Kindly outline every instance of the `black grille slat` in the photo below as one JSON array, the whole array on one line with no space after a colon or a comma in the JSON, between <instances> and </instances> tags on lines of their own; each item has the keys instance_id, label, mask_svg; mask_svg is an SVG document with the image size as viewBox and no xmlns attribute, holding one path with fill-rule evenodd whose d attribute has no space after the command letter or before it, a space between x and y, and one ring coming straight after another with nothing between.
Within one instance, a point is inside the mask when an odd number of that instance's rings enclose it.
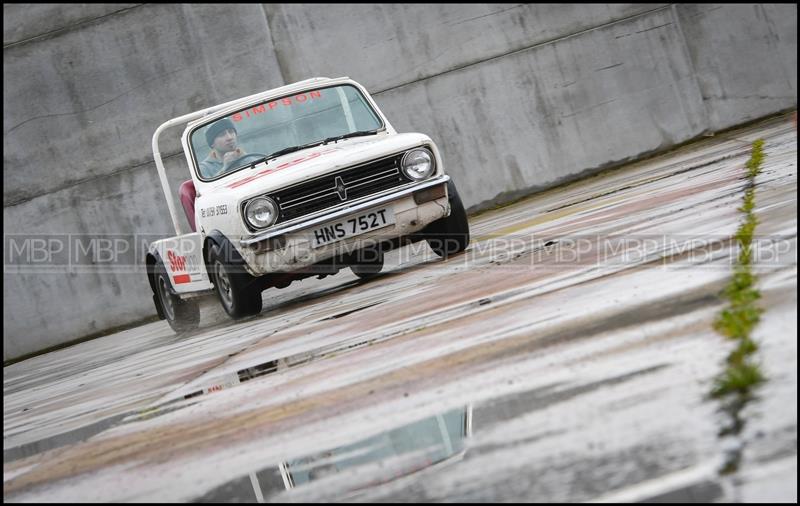
<instances>
[{"instance_id":1,"label":"black grille slat","mask_svg":"<svg viewBox=\"0 0 800 506\"><path fill-rule=\"evenodd\" d=\"M384 180L371 184L358 187L348 191L348 198L360 198L367 195L381 191L385 189L400 185L406 182L398 175L397 177L388 180Z\"/></svg>"},{"instance_id":2,"label":"black grille slat","mask_svg":"<svg viewBox=\"0 0 800 506\"><path fill-rule=\"evenodd\" d=\"M311 205L303 205L281 211L281 216L279 221L284 221L312 213L319 210L334 206L342 202L336 194L331 197L320 201L316 201Z\"/></svg>"},{"instance_id":3,"label":"black grille slat","mask_svg":"<svg viewBox=\"0 0 800 506\"><path fill-rule=\"evenodd\" d=\"M398 155L355 167L342 170L280 191L272 195L281 208L278 223L290 220L350 201L402 185L409 182L400 173L399 166L402 155ZM339 198L336 188L336 177L341 177L347 191L347 198L344 202Z\"/></svg>"}]
</instances>

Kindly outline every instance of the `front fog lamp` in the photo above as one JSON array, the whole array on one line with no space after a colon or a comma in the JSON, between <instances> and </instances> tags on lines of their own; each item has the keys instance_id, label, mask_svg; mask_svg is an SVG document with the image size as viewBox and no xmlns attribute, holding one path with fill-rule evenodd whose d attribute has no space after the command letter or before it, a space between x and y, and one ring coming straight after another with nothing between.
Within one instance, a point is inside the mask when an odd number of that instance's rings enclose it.
<instances>
[{"instance_id":1,"label":"front fog lamp","mask_svg":"<svg viewBox=\"0 0 800 506\"><path fill-rule=\"evenodd\" d=\"M433 155L429 150L420 148L412 150L405 154L401 162L401 169L406 176L413 181L420 181L429 177L434 172Z\"/></svg>"},{"instance_id":2,"label":"front fog lamp","mask_svg":"<svg viewBox=\"0 0 800 506\"><path fill-rule=\"evenodd\" d=\"M250 225L255 228L264 228L274 224L278 216L278 207L272 199L265 197L260 197L249 201L245 207L244 214L245 218Z\"/></svg>"}]
</instances>

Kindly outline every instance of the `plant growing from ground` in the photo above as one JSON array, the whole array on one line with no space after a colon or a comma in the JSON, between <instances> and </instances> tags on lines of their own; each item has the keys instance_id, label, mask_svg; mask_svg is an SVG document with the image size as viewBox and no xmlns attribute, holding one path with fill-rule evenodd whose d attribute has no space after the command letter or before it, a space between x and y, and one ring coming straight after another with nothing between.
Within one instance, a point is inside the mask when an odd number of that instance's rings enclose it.
<instances>
[{"instance_id":1,"label":"plant growing from ground","mask_svg":"<svg viewBox=\"0 0 800 506\"><path fill-rule=\"evenodd\" d=\"M739 211L744 214L744 219L734 236L735 243L738 247L737 261L732 278L721 294L730 303L714 320L713 327L718 333L737 342L737 346L728 356L726 369L715 378L710 394L722 402L723 410L729 414L733 424L720 433L721 437L739 433L745 422L740 415L743 408L753 396L753 388L767 380L759 365L752 360L759 347L749 336L759 321L763 310L755 304L760 298L760 292L756 289L757 277L752 273L753 247L753 238L758 221L754 213L755 205L755 178L761 171L761 164L764 158L762 138L753 142L751 156L746 164L748 184ZM721 474L734 473L737 469L742 455L740 450L729 457L720 470Z\"/></svg>"}]
</instances>

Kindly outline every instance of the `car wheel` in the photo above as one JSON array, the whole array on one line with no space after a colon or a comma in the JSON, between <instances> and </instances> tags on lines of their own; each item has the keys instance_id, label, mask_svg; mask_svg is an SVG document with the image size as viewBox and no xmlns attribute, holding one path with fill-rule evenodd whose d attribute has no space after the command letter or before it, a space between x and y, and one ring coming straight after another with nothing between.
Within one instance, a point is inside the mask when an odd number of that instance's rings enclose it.
<instances>
[{"instance_id":1,"label":"car wheel","mask_svg":"<svg viewBox=\"0 0 800 506\"><path fill-rule=\"evenodd\" d=\"M255 288L253 282L255 278L245 271L242 265L232 261L231 255L225 255L221 246L212 243L209 253L208 271L210 275L220 302L227 314L233 318L240 318L260 313L262 309L261 291Z\"/></svg>"},{"instance_id":2,"label":"car wheel","mask_svg":"<svg viewBox=\"0 0 800 506\"><path fill-rule=\"evenodd\" d=\"M362 279L370 279L376 277L381 271L384 265L384 252L380 249L371 249L359 250L354 256L354 260L350 267L351 271L357 276Z\"/></svg>"},{"instance_id":3,"label":"car wheel","mask_svg":"<svg viewBox=\"0 0 800 506\"><path fill-rule=\"evenodd\" d=\"M155 272L155 288L163 311L163 315L173 330L179 334L194 330L198 327L200 319L200 314L199 305L194 301L188 300L184 300L171 292L169 279L166 268L163 264L159 263Z\"/></svg>"},{"instance_id":4,"label":"car wheel","mask_svg":"<svg viewBox=\"0 0 800 506\"><path fill-rule=\"evenodd\" d=\"M469 244L470 238L469 227L466 212L460 197L452 180L447 182L448 192L448 198L451 209L450 215L432 223L423 231L423 235L434 252L441 257L446 258L461 252L465 250Z\"/></svg>"}]
</instances>

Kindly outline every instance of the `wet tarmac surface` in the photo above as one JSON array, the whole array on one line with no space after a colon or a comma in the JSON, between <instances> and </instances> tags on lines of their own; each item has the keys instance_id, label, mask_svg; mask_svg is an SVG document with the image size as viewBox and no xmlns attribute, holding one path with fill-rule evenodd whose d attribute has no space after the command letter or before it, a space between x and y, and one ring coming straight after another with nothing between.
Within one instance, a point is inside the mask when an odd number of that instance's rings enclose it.
<instances>
[{"instance_id":1,"label":"wet tarmac surface","mask_svg":"<svg viewBox=\"0 0 800 506\"><path fill-rule=\"evenodd\" d=\"M202 328L190 336L175 337L162 321L4 367L4 498L8 501L404 501L713 501L796 500L797 378L797 273L796 269L797 159L795 126L784 118L727 133L621 169L540 194L470 219L473 240L466 253L442 262L422 243L387 255L387 268L379 278L362 282L349 272L264 292L264 309L259 316L232 323L213 300L204 305ZM718 295L732 273L731 237L736 231L750 145L758 136L766 139L764 171L756 180L757 237L763 251L755 265L765 313L754 335L768 380L743 412L745 423L735 439L721 437L725 414L708 394L733 344L712 331L711 323L725 303ZM742 456L737 473L721 476L719 470L732 450Z\"/></svg>"}]
</instances>

